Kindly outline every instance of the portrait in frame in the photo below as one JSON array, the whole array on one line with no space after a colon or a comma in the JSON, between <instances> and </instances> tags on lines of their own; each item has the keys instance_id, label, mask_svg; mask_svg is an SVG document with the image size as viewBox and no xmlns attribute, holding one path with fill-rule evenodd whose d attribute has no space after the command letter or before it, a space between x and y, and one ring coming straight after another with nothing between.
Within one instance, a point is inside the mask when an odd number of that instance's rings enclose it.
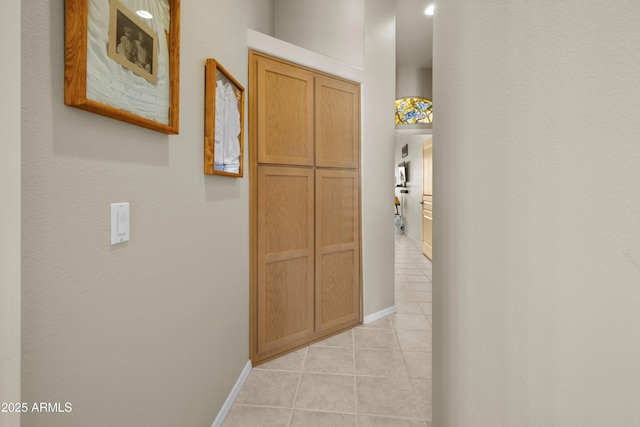
<instances>
[{"instance_id":1,"label":"portrait in frame","mask_svg":"<svg viewBox=\"0 0 640 427\"><path fill-rule=\"evenodd\" d=\"M205 129L204 174L229 176L239 178L243 176L244 151L244 88L227 70L214 59L210 58L205 61Z\"/></svg>"},{"instance_id":2,"label":"portrait in frame","mask_svg":"<svg viewBox=\"0 0 640 427\"><path fill-rule=\"evenodd\" d=\"M111 0L110 5L109 43L108 48L108 57L155 85L157 81L157 65L158 45L157 34L140 18L131 11L123 6L119 1Z\"/></svg>"},{"instance_id":3,"label":"portrait in frame","mask_svg":"<svg viewBox=\"0 0 640 427\"><path fill-rule=\"evenodd\" d=\"M65 104L71 106L167 134L177 134L179 130L179 58L180 0L65 0Z\"/></svg>"}]
</instances>

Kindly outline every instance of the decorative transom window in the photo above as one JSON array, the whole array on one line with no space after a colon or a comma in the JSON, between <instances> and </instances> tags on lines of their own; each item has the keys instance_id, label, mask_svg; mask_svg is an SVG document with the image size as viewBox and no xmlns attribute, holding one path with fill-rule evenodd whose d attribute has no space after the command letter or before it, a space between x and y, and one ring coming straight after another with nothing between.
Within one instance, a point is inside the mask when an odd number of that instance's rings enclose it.
<instances>
[{"instance_id":1,"label":"decorative transom window","mask_svg":"<svg viewBox=\"0 0 640 427\"><path fill-rule=\"evenodd\" d=\"M432 101L425 98L415 97L399 98L395 102L395 107L396 111L395 116L395 124L416 124L420 123L427 124L432 124Z\"/></svg>"}]
</instances>

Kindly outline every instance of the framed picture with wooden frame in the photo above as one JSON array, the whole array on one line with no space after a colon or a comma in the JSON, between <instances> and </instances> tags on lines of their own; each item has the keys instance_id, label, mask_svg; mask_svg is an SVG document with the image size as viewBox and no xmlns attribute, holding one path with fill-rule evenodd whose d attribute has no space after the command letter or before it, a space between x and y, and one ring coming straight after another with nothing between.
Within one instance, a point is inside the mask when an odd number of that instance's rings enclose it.
<instances>
[{"instance_id":1,"label":"framed picture with wooden frame","mask_svg":"<svg viewBox=\"0 0 640 427\"><path fill-rule=\"evenodd\" d=\"M231 74L214 59L206 59L205 72L205 130L204 153L204 174L221 175L239 178L243 176L244 152L244 88Z\"/></svg>"},{"instance_id":2,"label":"framed picture with wooden frame","mask_svg":"<svg viewBox=\"0 0 640 427\"><path fill-rule=\"evenodd\" d=\"M65 104L74 107L167 134L177 134L179 130L179 62L180 0L65 0Z\"/></svg>"}]
</instances>

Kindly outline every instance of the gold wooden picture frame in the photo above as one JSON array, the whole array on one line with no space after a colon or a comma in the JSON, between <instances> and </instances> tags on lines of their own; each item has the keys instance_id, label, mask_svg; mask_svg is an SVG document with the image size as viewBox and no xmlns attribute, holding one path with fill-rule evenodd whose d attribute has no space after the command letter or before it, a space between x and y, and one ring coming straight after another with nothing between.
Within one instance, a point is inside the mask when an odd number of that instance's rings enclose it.
<instances>
[{"instance_id":1,"label":"gold wooden picture frame","mask_svg":"<svg viewBox=\"0 0 640 427\"><path fill-rule=\"evenodd\" d=\"M179 62L180 0L65 0L65 104L166 134L179 134Z\"/></svg>"},{"instance_id":2,"label":"gold wooden picture frame","mask_svg":"<svg viewBox=\"0 0 640 427\"><path fill-rule=\"evenodd\" d=\"M244 152L244 88L231 74L214 59L210 58L205 61L205 130L204 153L204 174L221 175L239 178L243 176Z\"/></svg>"}]
</instances>

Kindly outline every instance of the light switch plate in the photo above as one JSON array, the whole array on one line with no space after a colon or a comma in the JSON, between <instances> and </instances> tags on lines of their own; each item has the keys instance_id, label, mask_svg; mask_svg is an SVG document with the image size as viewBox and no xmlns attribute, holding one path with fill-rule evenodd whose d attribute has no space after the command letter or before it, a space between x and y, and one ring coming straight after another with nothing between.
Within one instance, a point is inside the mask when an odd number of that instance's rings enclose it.
<instances>
[{"instance_id":1,"label":"light switch plate","mask_svg":"<svg viewBox=\"0 0 640 427\"><path fill-rule=\"evenodd\" d=\"M129 203L111 203L111 246L129 241L130 236L129 217L130 217L129 210Z\"/></svg>"}]
</instances>

